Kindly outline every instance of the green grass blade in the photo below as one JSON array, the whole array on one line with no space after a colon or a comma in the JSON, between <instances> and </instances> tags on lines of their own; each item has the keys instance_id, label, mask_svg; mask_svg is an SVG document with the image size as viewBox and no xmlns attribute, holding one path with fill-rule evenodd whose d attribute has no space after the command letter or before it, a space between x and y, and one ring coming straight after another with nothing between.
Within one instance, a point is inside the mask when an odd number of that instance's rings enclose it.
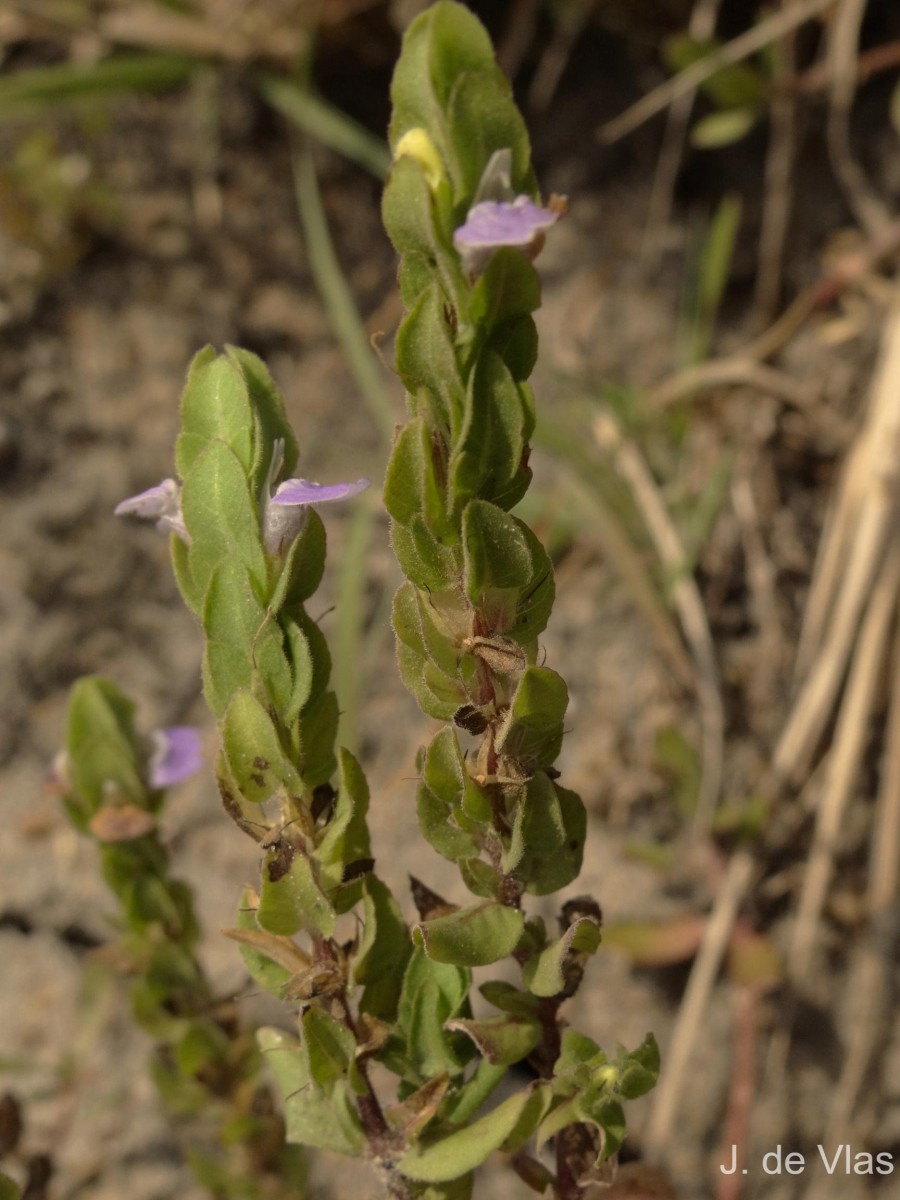
<instances>
[{"instance_id":1,"label":"green grass blade","mask_svg":"<svg viewBox=\"0 0 900 1200\"><path fill-rule=\"evenodd\" d=\"M130 91L164 90L185 81L203 64L203 60L167 54L132 54L111 57L88 66L70 64L20 71L0 79L0 121L33 115L50 106Z\"/></svg>"},{"instance_id":2,"label":"green grass blade","mask_svg":"<svg viewBox=\"0 0 900 1200\"><path fill-rule=\"evenodd\" d=\"M306 146L295 151L293 160L295 189L306 248L315 283L371 416L387 441L391 440L396 420L396 414L383 379L380 366L372 349L350 288L337 258L323 206L311 152Z\"/></svg>"},{"instance_id":3,"label":"green grass blade","mask_svg":"<svg viewBox=\"0 0 900 1200\"><path fill-rule=\"evenodd\" d=\"M295 82L270 75L263 75L257 80L262 97L274 108L303 131L364 168L381 181L386 175L390 164L390 155L386 144L340 110L306 91Z\"/></svg>"}]
</instances>

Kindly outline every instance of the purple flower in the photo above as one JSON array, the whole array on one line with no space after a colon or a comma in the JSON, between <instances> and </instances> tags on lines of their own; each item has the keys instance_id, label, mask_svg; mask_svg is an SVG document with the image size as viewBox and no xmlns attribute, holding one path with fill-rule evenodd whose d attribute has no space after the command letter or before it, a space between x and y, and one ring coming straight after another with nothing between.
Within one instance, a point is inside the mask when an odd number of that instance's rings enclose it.
<instances>
[{"instance_id":1,"label":"purple flower","mask_svg":"<svg viewBox=\"0 0 900 1200\"><path fill-rule=\"evenodd\" d=\"M527 248L559 219L559 213L539 206L528 196L522 194L511 201L484 201L473 206L469 211L465 224L454 232L454 242L458 249L493 249L505 246Z\"/></svg>"},{"instance_id":2,"label":"purple flower","mask_svg":"<svg viewBox=\"0 0 900 1200\"><path fill-rule=\"evenodd\" d=\"M547 208L538 205L527 195L515 195L510 182L512 157L510 150L499 150L492 155L483 173L464 224L455 230L453 239L467 273L475 277L483 271L493 251L501 247L516 247L533 259L542 247L544 234L553 226L565 210L565 201L554 197Z\"/></svg>"},{"instance_id":3,"label":"purple flower","mask_svg":"<svg viewBox=\"0 0 900 1200\"><path fill-rule=\"evenodd\" d=\"M175 533L185 544L190 544L190 537L184 523L181 507L181 485L175 480L170 478L164 480L159 484L119 503L114 510L115 515L133 515L143 519L156 520L156 526L159 531Z\"/></svg>"},{"instance_id":4,"label":"purple flower","mask_svg":"<svg viewBox=\"0 0 900 1200\"><path fill-rule=\"evenodd\" d=\"M283 464L285 442L278 438L273 445L272 457L260 498L261 525L265 550L271 554L277 554L298 535L305 518L305 509L309 506L343 499L358 494L371 484L366 477L351 483L324 485L302 479L287 479L274 488ZM131 515L155 521L158 530L175 533L189 546L191 539L184 522L181 506L181 485L175 479L167 479L158 485L125 500L116 506L114 515Z\"/></svg>"},{"instance_id":5,"label":"purple flower","mask_svg":"<svg viewBox=\"0 0 900 1200\"><path fill-rule=\"evenodd\" d=\"M156 731L151 736L152 750L149 762L149 780L152 788L166 788L182 781L200 769L204 763L199 730L190 726L176 726Z\"/></svg>"},{"instance_id":6,"label":"purple flower","mask_svg":"<svg viewBox=\"0 0 900 1200\"><path fill-rule=\"evenodd\" d=\"M263 539L266 551L271 554L277 554L285 544L290 544L299 533L305 519L305 510L308 506L340 500L356 495L371 485L366 477L353 482L325 485L297 478L284 480L272 494L274 480L280 471L283 459L283 443L280 439L275 442L272 459L263 493L262 520Z\"/></svg>"}]
</instances>

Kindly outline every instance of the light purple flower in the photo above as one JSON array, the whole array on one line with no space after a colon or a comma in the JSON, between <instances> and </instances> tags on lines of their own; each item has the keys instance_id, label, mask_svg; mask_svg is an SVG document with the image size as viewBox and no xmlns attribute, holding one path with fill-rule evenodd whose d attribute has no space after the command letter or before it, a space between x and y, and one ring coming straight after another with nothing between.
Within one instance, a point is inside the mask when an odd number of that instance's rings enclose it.
<instances>
[{"instance_id":1,"label":"light purple flower","mask_svg":"<svg viewBox=\"0 0 900 1200\"><path fill-rule=\"evenodd\" d=\"M297 478L282 481L272 495L272 488L283 461L283 442L279 439L274 445L273 456L263 493L262 527L265 549L271 554L277 554L285 544L290 544L299 533L306 516L305 509L310 506L344 499L358 494L370 486L370 481L365 477L354 482L325 485Z\"/></svg>"},{"instance_id":2,"label":"light purple flower","mask_svg":"<svg viewBox=\"0 0 900 1200\"><path fill-rule=\"evenodd\" d=\"M175 533L185 543L190 545L190 537L184 523L181 506L181 485L175 480L170 478L164 480L159 484L119 503L114 510L115 515L133 515L143 519L154 520L159 531Z\"/></svg>"},{"instance_id":3,"label":"light purple flower","mask_svg":"<svg viewBox=\"0 0 900 1200\"><path fill-rule=\"evenodd\" d=\"M454 244L462 251L469 249L480 250L509 246L528 249L537 238L559 220L559 213L539 206L529 197L522 194L511 201L483 201L470 209L465 223L454 232Z\"/></svg>"},{"instance_id":4,"label":"light purple flower","mask_svg":"<svg viewBox=\"0 0 900 1200\"><path fill-rule=\"evenodd\" d=\"M527 195L515 195L511 185L512 155L509 149L494 151L486 165L464 224L455 230L453 239L468 274L475 277L483 271L493 251L502 247L518 248L530 257L535 257L543 244L543 236L556 222L565 210L565 201L553 197L548 207L539 206Z\"/></svg>"},{"instance_id":5,"label":"light purple flower","mask_svg":"<svg viewBox=\"0 0 900 1200\"><path fill-rule=\"evenodd\" d=\"M204 765L200 734L196 728L189 726L177 726L158 730L151 735L152 750L149 762L149 781L152 788L165 788L180 782L198 771Z\"/></svg>"}]
</instances>

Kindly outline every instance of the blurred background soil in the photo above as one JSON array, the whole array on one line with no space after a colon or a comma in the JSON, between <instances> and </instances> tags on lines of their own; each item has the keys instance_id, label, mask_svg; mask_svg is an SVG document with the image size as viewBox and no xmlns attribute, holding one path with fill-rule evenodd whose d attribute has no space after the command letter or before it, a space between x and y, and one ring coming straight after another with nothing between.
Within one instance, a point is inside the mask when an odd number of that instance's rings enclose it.
<instances>
[{"instance_id":1,"label":"blurred background soil","mask_svg":"<svg viewBox=\"0 0 900 1200\"><path fill-rule=\"evenodd\" d=\"M472 5L492 31L529 121L542 192L568 194L571 210L543 251L542 360L534 381L542 415L527 513L557 561L557 608L543 645L572 693L563 781L583 793L591 819L584 875L573 890L599 899L609 933L568 1016L610 1049L656 1032L668 1071L689 978L699 987L699 1007L667 1128L651 1097L633 1105L622 1162L655 1157L668 1177L619 1194L759 1199L895 1196L900 1167L900 1031L896 1022L897 888L874 904L869 866L890 752L891 616L858 724L860 747L827 856L832 870L802 971L792 970L797 909L838 734L842 671L810 753L772 774L779 741L801 689L795 659L811 578L843 463L861 428L895 292L900 141L892 121L900 14L891 0L838 4L776 33L754 69L768 73L753 127L740 139L699 147L691 129L729 106L703 92L690 112L670 106L614 142L599 136L603 125L672 76L661 48L707 20L724 43L799 4L520 0ZM316 94L383 137L398 34L421 4L378 0L154 3L11 0L0 14L0 479L4 516L0 541L0 1078L22 1103L26 1135L8 1169L21 1176L27 1155L49 1155L54 1176L31 1200L199 1198L144 1068L150 1045L133 1027L110 954L113 910L89 845L72 831L43 780L62 737L67 690L82 673L104 673L140 702L142 727L199 723L212 761L216 737L200 697L198 629L177 598L163 537L112 518L114 504L171 473L179 391L190 357L204 344L238 343L265 357L284 394L301 446L300 473L323 482L384 474L388 445L361 395L319 293L298 214L291 160L302 135L260 98L258 72L283 73L306 54ZM377 867L404 899L410 867L453 902L465 898L454 869L419 844L414 812L415 751L433 732L395 673L387 607L399 580L377 491L372 488L359 654L337 667L370 785ZM207 931L203 955L223 993L247 993L242 963L225 938L242 885L256 878L256 850L224 817L209 774L172 793L165 824L178 872L194 884ZM379 223L380 182L320 139L309 141L337 256L369 334L380 336L382 384L400 421L403 391L388 368L399 309L394 256ZM84 96L20 112L2 88L19 73L65 63L89 73L112 53L194 55L192 70L172 87ZM778 1144L817 1160L817 1144L893 1155L894 1174L765 1175L758 1160ZM330 571L314 612L328 635L352 520L349 508L327 511ZM309 1195L328 1199L370 1186L334 1160L314 1161ZM690 967L713 912L730 952L701 985ZM848 101L836 92L848 59L825 49L850 9L863 20L850 52ZM746 1149L748 1175L724 1186L717 1164L734 1141ZM859 987L858 954L874 946L879 993ZM828 130L844 103L853 176ZM506 1176L489 1175L481 1195L533 1194ZM711 781L720 815L712 828L693 819ZM250 996L247 1019L285 1020ZM766 354L753 342L789 309Z\"/></svg>"}]
</instances>

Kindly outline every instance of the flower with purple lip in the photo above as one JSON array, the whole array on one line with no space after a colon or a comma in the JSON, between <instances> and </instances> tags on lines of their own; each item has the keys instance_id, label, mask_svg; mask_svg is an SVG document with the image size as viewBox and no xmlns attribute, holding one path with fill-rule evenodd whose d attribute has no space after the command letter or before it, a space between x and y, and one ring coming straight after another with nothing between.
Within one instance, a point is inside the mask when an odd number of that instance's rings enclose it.
<instances>
[{"instance_id":1,"label":"flower with purple lip","mask_svg":"<svg viewBox=\"0 0 900 1200\"><path fill-rule=\"evenodd\" d=\"M185 544L190 544L190 537L184 523L181 506L181 485L175 480L170 478L164 480L159 484L119 503L114 510L115 515L133 515L143 519L154 520L159 531L175 533Z\"/></svg>"},{"instance_id":2,"label":"flower with purple lip","mask_svg":"<svg viewBox=\"0 0 900 1200\"><path fill-rule=\"evenodd\" d=\"M274 442L271 462L263 488L260 504L263 541L266 551L271 554L278 554L286 544L290 544L302 528L307 507L348 498L366 489L371 483L366 477L353 482L325 485L297 478L285 480L275 487L275 482L283 464L284 444L282 438ZM154 521L158 530L174 533L189 546L191 539L184 522L181 506L181 485L175 479L165 479L160 484L119 503L114 510L115 515L132 515Z\"/></svg>"},{"instance_id":3,"label":"flower with purple lip","mask_svg":"<svg viewBox=\"0 0 900 1200\"><path fill-rule=\"evenodd\" d=\"M177 726L159 730L150 735L152 749L149 760L149 785L155 789L166 788L182 781L201 769L204 761L199 730L190 726Z\"/></svg>"},{"instance_id":4,"label":"flower with purple lip","mask_svg":"<svg viewBox=\"0 0 900 1200\"><path fill-rule=\"evenodd\" d=\"M565 210L565 200L553 199L548 207L541 207L528 195L514 193L510 181L512 155L508 149L494 152L486 166L464 224L455 230L453 239L468 274L475 276L483 271L492 253L502 247L516 247L532 258L540 251L546 231L553 226Z\"/></svg>"},{"instance_id":5,"label":"flower with purple lip","mask_svg":"<svg viewBox=\"0 0 900 1200\"><path fill-rule=\"evenodd\" d=\"M307 506L342 500L358 494L370 486L370 481L365 477L354 482L325 485L298 478L288 479L279 484L273 493L272 489L283 462L284 443L279 439L274 443L272 460L264 488L261 515L264 547L269 554L277 554L285 544L290 544L299 533L305 519Z\"/></svg>"}]
</instances>

